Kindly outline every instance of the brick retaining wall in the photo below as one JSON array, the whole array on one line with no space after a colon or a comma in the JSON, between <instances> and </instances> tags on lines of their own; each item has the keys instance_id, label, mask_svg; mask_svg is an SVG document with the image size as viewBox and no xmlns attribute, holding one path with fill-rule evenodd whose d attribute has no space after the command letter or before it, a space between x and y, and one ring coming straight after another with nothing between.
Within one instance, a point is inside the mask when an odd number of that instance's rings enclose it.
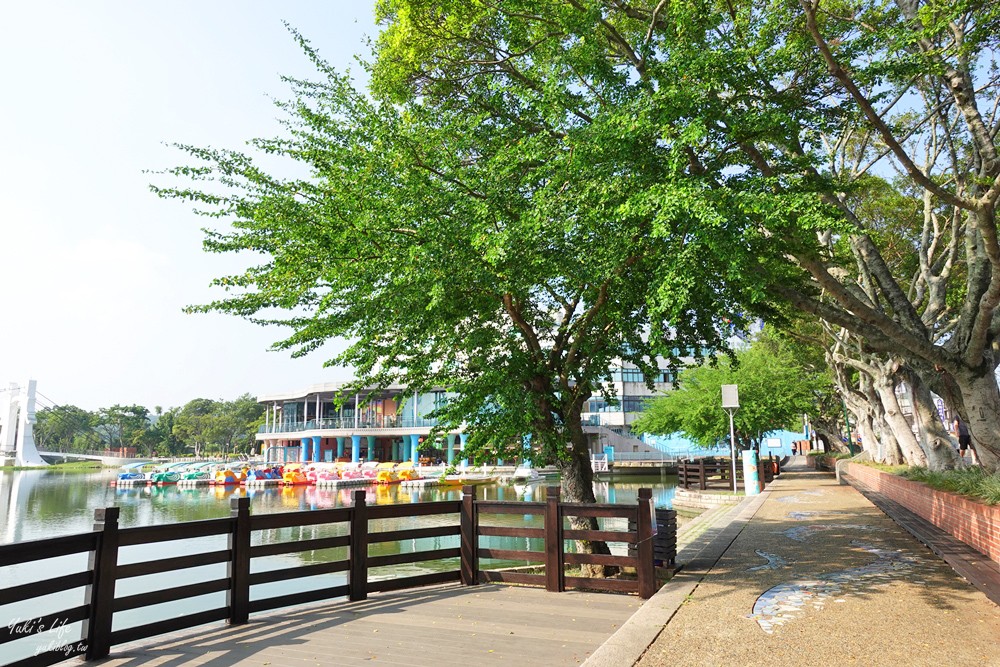
<instances>
[{"instance_id":1,"label":"brick retaining wall","mask_svg":"<svg viewBox=\"0 0 1000 667\"><path fill-rule=\"evenodd\" d=\"M845 462L846 474L903 506L984 554L1000 564L1000 506L992 506L977 502L950 492L935 490L921 483L913 481L860 464Z\"/></svg>"}]
</instances>

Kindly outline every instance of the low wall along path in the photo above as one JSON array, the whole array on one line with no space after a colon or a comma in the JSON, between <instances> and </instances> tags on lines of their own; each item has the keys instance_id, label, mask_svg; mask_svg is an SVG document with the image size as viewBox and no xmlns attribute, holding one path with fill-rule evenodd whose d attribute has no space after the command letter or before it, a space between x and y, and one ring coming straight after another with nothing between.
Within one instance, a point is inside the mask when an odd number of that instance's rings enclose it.
<instances>
[{"instance_id":1,"label":"low wall along path","mask_svg":"<svg viewBox=\"0 0 1000 667\"><path fill-rule=\"evenodd\" d=\"M857 463L843 463L846 473L874 491L884 495L984 554L1000 564L1000 506L991 506L973 501L952 493L932 489L922 484Z\"/></svg>"}]
</instances>

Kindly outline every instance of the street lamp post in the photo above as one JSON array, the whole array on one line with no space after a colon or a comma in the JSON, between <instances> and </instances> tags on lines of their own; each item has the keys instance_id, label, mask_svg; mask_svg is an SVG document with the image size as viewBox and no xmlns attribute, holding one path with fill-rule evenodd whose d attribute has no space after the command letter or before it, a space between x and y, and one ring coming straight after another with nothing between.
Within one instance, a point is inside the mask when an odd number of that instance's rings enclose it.
<instances>
[{"instance_id":1,"label":"street lamp post","mask_svg":"<svg viewBox=\"0 0 1000 667\"><path fill-rule=\"evenodd\" d=\"M733 491L738 492L736 473L736 451L734 427L734 412L739 409L738 386L734 384L730 385L722 385L722 408L729 414L731 453L731 459Z\"/></svg>"}]
</instances>

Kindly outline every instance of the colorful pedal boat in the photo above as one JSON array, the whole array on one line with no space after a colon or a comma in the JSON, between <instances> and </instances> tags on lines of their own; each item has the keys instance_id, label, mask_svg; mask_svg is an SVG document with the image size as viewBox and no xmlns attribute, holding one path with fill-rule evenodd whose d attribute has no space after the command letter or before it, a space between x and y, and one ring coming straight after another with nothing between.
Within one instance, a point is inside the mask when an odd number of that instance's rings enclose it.
<instances>
[{"instance_id":1,"label":"colorful pedal boat","mask_svg":"<svg viewBox=\"0 0 1000 667\"><path fill-rule=\"evenodd\" d=\"M246 481L256 481L263 480L282 479L282 471L278 468L265 468L261 469L253 469L247 472L246 477Z\"/></svg>"},{"instance_id":2,"label":"colorful pedal boat","mask_svg":"<svg viewBox=\"0 0 1000 667\"><path fill-rule=\"evenodd\" d=\"M245 472L241 470L239 474L230 469L220 470L216 472L214 482L217 485L223 485L227 486L234 485L238 485L244 482L246 477Z\"/></svg>"},{"instance_id":3,"label":"colorful pedal boat","mask_svg":"<svg viewBox=\"0 0 1000 667\"><path fill-rule=\"evenodd\" d=\"M414 464L411 462L405 462L398 465L395 470L397 476L400 481L410 481L422 478L422 476L419 471L415 469Z\"/></svg>"},{"instance_id":4,"label":"colorful pedal boat","mask_svg":"<svg viewBox=\"0 0 1000 667\"><path fill-rule=\"evenodd\" d=\"M304 472L298 469L286 470L282 477L282 483L287 486L298 485L306 485L310 484L310 481Z\"/></svg>"},{"instance_id":5,"label":"colorful pedal boat","mask_svg":"<svg viewBox=\"0 0 1000 667\"><path fill-rule=\"evenodd\" d=\"M383 462L376 467L375 484L389 484L398 483L400 480L396 470L396 464L393 462Z\"/></svg>"},{"instance_id":6,"label":"colorful pedal boat","mask_svg":"<svg viewBox=\"0 0 1000 667\"><path fill-rule=\"evenodd\" d=\"M152 473L149 480L154 484L176 484L181 478L181 473L174 471L161 471Z\"/></svg>"}]
</instances>

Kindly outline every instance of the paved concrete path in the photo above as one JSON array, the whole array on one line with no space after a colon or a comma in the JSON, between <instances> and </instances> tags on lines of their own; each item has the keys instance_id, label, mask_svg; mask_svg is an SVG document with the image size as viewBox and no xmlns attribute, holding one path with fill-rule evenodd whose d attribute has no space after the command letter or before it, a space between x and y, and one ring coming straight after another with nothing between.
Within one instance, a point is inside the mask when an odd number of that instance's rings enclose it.
<instances>
[{"instance_id":1,"label":"paved concrete path","mask_svg":"<svg viewBox=\"0 0 1000 667\"><path fill-rule=\"evenodd\" d=\"M737 506L709 542L689 547L687 567L644 606L642 610L588 661L588 665L633 665L622 638L633 631L635 644L656 630L655 640L638 662L641 667L695 665L789 665L904 665L908 667L954 665L1000 665L1000 609L851 487L838 485L833 476L794 468L785 472L763 495Z\"/></svg>"},{"instance_id":2,"label":"paved concrete path","mask_svg":"<svg viewBox=\"0 0 1000 667\"><path fill-rule=\"evenodd\" d=\"M342 602L308 606L269 615L252 616L250 624L238 627L216 626L183 632L113 649L111 658L101 662L101 667L227 665L287 667L301 665L405 665L419 666L514 665L578 665L629 618L642 603L638 597L578 592L556 594L535 588L488 585L464 588L456 584L374 595L364 602Z\"/></svg>"}]
</instances>

